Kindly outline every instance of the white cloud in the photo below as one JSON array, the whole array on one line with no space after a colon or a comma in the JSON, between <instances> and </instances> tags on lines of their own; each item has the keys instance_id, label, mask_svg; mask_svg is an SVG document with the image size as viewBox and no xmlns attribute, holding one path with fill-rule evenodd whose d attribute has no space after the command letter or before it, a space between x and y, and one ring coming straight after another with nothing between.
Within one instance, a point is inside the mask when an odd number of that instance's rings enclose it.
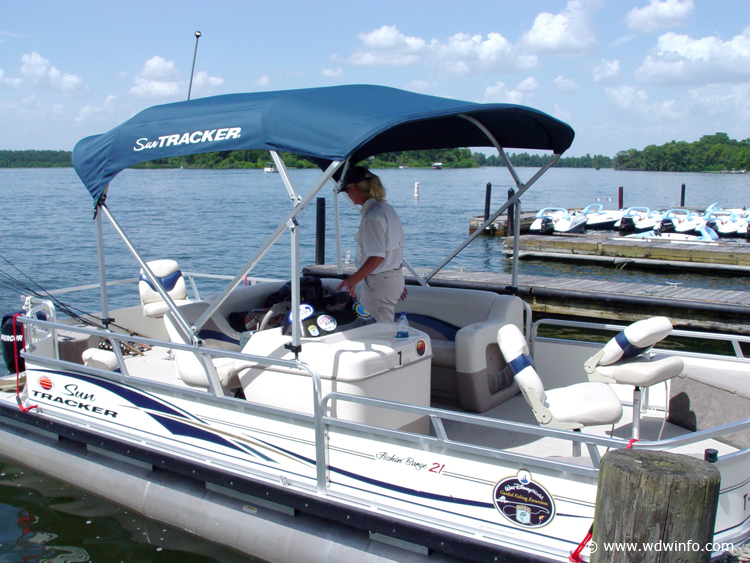
<instances>
[{"instance_id":1,"label":"white cloud","mask_svg":"<svg viewBox=\"0 0 750 563\"><path fill-rule=\"evenodd\" d=\"M344 72L342 68L338 67L336 68L325 68L320 71L323 77L330 78L338 78L343 76Z\"/></svg>"},{"instance_id":2,"label":"white cloud","mask_svg":"<svg viewBox=\"0 0 750 563\"><path fill-rule=\"evenodd\" d=\"M709 116L714 119L719 118L728 119L732 123L742 126L746 129L750 119L750 83L728 86L713 85L691 90L689 96L690 110L694 115L702 117ZM742 133L743 138L748 137L747 133Z\"/></svg>"},{"instance_id":3,"label":"white cloud","mask_svg":"<svg viewBox=\"0 0 750 563\"><path fill-rule=\"evenodd\" d=\"M713 36L697 39L669 32L659 37L657 46L647 57L642 65L634 72L637 78L645 82L672 84L677 82L691 84L704 84L708 82L733 82L746 81L750 75L750 32L746 31L727 42Z\"/></svg>"},{"instance_id":4,"label":"white cloud","mask_svg":"<svg viewBox=\"0 0 750 563\"><path fill-rule=\"evenodd\" d=\"M217 89L224 85L225 82L223 78L210 76L206 71L200 71L194 75L193 84L193 91L207 91L208 93L212 93Z\"/></svg>"},{"instance_id":5,"label":"white cloud","mask_svg":"<svg viewBox=\"0 0 750 563\"><path fill-rule=\"evenodd\" d=\"M557 76L554 80L555 91L562 93L569 93L574 92L580 89L579 84L572 79L561 76Z\"/></svg>"},{"instance_id":6,"label":"white cloud","mask_svg":"<svg viewBox=\"0 0 750 563\"><path fill-rule=\"evenodd\" d=\"M531 93L539 87L539 83L533 77L529 77L520 83L515 89L511 90L502 81L497 81L495 85L486 88L483 102L488 103L500 103L523 104L531 95Z\"/></svg>"},{"instance_id":7,"label":"white cloud","mask_svg":"<svg viewBox=\"0 0 750 563\"><path fill-rule=\"evenodd\" d=\"M552 115L555 117L564 121L568 121L572 118L572 114L570 111L562 109L558 104L555 104L553 108Z\"/></svg>"},{"instance_id":8,"label":"white cloud","mask_svg":"<svg viewBox=\"0 0 750 563\"><path fill-rule=\"evenodd\" d=\"M100 107L88 105L81 109L75 119L77 122L87 122L95 119L100 120L104 116L112 113L115 106L116 95L109 95Z\"/></svg>"},{"instance_id":9,"label":"white cloud","mask_svg":"<svg viewBox=\"0 0 750 563\"><path fill-rule=\"evenodd\" d=\"M270 82L270 78L269 75L262 75L262 76L258 78L254 84L259 87L263 87L267 86Z\"/></svg>"},{"instance_id":10,"label":"white cloud","mask_svg":"<svg viewBox=\"0 0 750 563\"><path fill-rule=\"evenodd\" d=\"M605 88L605 95L616 108L625 112L629 118L652 123L658 120L675 121L684 119L687 114L685 107L674 100L669 100L662 102L650 102L646 92L628 85Z\"/></svg>"},{"instance_id":11,"label":"white cloud","mask_svg":"<svg viewBox=\"0 0 750 563\"><path fill-rule=\"evenodd\" d=\"M609 61L602 59L598 65L593 70L593 78L595 82L599 82L610 83L616 80L620 74L620 64L618 60L613 61Z\"/></svg>"},{"instance_id":12,"label":"white cloud","mask_svg":"<svg viewBox=\"0 0 750 563\"><path fill-rule=\"evenodd\" d=\"M538 81L533 77L528 77L518 84L516 90L526 93L530 93L538 89L539 89L540 85Z\"/></svg>"},{"instance_id":13,"label":"white cloud","mask_svg":"<svg viewBox=\"0 0 750 563\"><path fill-rule=\"evenodd\" d=\"M426 52L427 42L420 38L404 36L395 26L383 26L369 33L360 33L358 36L364 47L355 51L347 61L352 64L366 66L404 66L414 64L421 61Z\"/></svg>"},{"instance_id":14,"label":"white cloud","mask_svg":"<svg viewBox=\"0 0 750 563\"><path fill-rule=\"evenodd\" d=\"M174 62L166 60L159 56L154 56L145 63L143 69L135 78L135 85L130 89L130 93L139 98L175 98L186 94L189 86L188 81L180 80L180 74ZM193 92L200 90L209 93L224 85L224 79L210 76L206 71L200 71L193 76Z\"/></svg>"},{"instance_id":15,"label":"white cloud","mask_svg":"<svg viewBox=\"0 0 750 563\"><path fill-rule=\"evenodd\" d=\"M21 59L22 64L20 69L23 79L5 79L5 82L12 86L17 87L24 85L31 87L38 86L58 91L67 96L84 95L89 92L89 88L79 76L64 73L51 65L49 60L44 58L36 52L22 55Z\"/></svg>"},{"instance_id":16,"label":"white cloud","mask_svg":"<svg viewBox=\"0 0 750 563\"><path fill-rule=\"evenodd\" d=\"M179 74L173 61L167 61L161 57L155 56L144 63L143 69L135 78L135 86L130 89L130 93L135 96L141 98L160 98L173 97L180 93L183 88L179 82Z\"/></svg>"},{"instance_id":17,"label":"white cloud","mask_svg":"<svg viewBox=\"0 0 750 563\"><path fill-rule=\"evenodd\" d=\"M148 80L164 82L172 82L179 79L179 74L173 61L167 61L157 55L145 62L142 72L138 75L141 77Z\"/></svg>"},{"instance_id":18,"label":"white cloud","mask_svg":"<svg viewBox=\"0 0 750 563\"><path fill-rule=\"evenodd\" d=\"M420 64L436 68L448 75L464 75L486 72L513 72L529 70L538 67L538 56L523 53L499 33L490 33L485 40L482 35L471 35L464 33L456 33L445 41L433 39L429 41L415 37L409 37L400 32L396 26L384 26L376 30L358 35L364 47L357 50L345 61L349 64L364 66L404 66Z\"/></svg>"},{"instance_id":19,"label":"white cloud","mask_svg":"<svg viewBox=\"0 0 750 563\"><path fill-rule=\"evenodd\" d=\"M679 25L696 10L693 0L649 0L650 4L642 8L634 8L626 15L625 19L629 28L645 32L650 32Z\"/></svg>"},{"instance_id":20,"label":"white cloud","mask_svg":"<svg viewBox=\"0 0 750 563\"><path fill-rule=\"evenodd\" d=\"M413 80L407 85L406 89L410 91L421 93L427 92L437 86L437 83L425 81L426 80Z\"/></svg>"},{"instance_id":21,"label":"white cloud","mask_svg":"<svg viewBox=\"0 0 750 563\"><path fill-rule=\"evenodd\" d=\"M538 14L531 29L522 36L519 44L533 52L567 55L579 55L588 53L597 47L596 30L592 15L600 6L600 2L591 0L569 0L565 9L560 14L553 14L546 12Z\"/></svg>"},{"instance_id":22,"label":"white cloud","mask_svg":"<svg viewBox=\"0 0 750 563\"><path fill-rule=\"evenodd\" d=\"M6 77L3 69L0 69L0 86L6 86L16 88L22 84L22 80L19 78L14 78Z\"/></svg>"}]
</instances>

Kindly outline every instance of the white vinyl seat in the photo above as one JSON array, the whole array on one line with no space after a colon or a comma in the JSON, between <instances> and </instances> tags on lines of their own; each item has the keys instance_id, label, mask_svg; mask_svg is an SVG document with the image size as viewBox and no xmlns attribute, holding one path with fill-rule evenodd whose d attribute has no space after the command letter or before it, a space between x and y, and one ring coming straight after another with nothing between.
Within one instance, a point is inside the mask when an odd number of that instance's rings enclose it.
<instances>
[{"instance_id":1,"label":"white vinyl seat","mask_svg":"<svg viewBox=\"0 0 750 563\"><path fill-rule=\"evenodd\" d=\"M500 349L513 374L514 379L534 413L540 425L550 428L576 430L584 427L616 423L622 416L622 406L615 392L606 384L595 382L585 382L546 391L530 357L527 343L519 328L514 325L505 325L498 330L497 338Z\"/></svg>"},{"instance_id":2,"label":"white vinyl seat","mask_svg":"<svg viewBox=\"0 0 750 563\"><path fill-rule=\"evenodd\" d=\"M187 292L183 275L176 261L165 259L146 262L150 269L177 306L188 303ZM160 319L169 308L141 268L139 283L139 290L144 316Z\"/></svg>"},{"instance_id":3,"label":"white vinyl seat","mask_svg":"<svg viewBox=\"0 0 750 563\"><path fill-rule=\"evenodd\" d=\"M585 363L584 367L590 381L611 384L624 384L634 386L632 438L640 439L641 389L663 382L682 374L684 367L682 359L672 356L656 355L649 353L652 347L671 333L672 325L667 317L653 317L632 323L613 338L596 354Z\"/></svg>"},{"instance_id":4,"label":"white vinyl seat","mask_svg":"<svg viewBox=\"0 0 750 563\"><path fill-rule=\"evenodd\" d=\"M173 350L177 376L188 386L206 389L210 388L207 374L204 365L193 352L175 349ZM238 372L242 369L235 360L227 358L211 359L222 388L226 390L236 389L240 387ZM173 314L170 310L163 316L166 329L171 342L182 344L191 345L191 340L183 332L174 318Z\"/></svg>"},{"instance_id":5,"label":"white vinyl seat","mask_svg":"<svg viewBox=\"0 0 750 563\"><path fill-rule=\"evenodd\" d=\"M91 367L108 371L119 371L119 366L117 358L114 352L97 348L87 348L82 355L82 359L85 366Z\"/></svg>"}]
</instances>

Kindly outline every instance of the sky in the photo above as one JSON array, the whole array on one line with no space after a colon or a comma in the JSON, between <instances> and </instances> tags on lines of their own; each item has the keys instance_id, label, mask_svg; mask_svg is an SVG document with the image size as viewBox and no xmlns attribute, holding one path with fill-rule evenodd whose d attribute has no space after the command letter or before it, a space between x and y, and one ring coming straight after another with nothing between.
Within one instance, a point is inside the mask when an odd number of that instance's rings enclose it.
<instances>
[{"instance_id":1,"label":"sky","mask_svg":"<svg viewBox=\"0 0 750 563\"><path fill-rule=\"evenodd\" d=\"M190 98L223 94L366 83L384 85L427 94L470 101L522 104L544 111L572 125L577 137L565 156L614 155L619 151L676 141L694 142L704 135L722 132L737 140L750 138L750 1L742 0L478 0L468 3L452 1L339 0L205 1L0 0L0 149L70 150L83 137L108 131L147 107L187 99L197 31L201 31Z\"/></svg>"}]
</instances>

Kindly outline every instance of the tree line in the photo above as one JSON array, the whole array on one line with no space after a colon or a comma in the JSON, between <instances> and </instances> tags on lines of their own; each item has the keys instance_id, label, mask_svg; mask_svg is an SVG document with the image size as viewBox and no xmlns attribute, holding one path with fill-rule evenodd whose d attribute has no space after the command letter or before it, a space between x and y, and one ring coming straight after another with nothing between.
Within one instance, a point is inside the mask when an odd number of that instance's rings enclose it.
<instances>
[{"instance_id":1,"label":"tree line","mask_svg":"<svg viewBox=\"0 0 750 563\"><path fill-rule=\"evenodd\" d=\"M618 152L614 160L614 168L620 170L699 172L743 171L750 170L750 139L738 141L729 138L728 134L719 132L712 135L706 135L694 143L672 141L661 146L649 145L641 151L634 149Z\"/></svg>"},{"instance_id":2,"label":"tree line","mask_svg":"<svg viewBox=\"0 0 750 563\"><path fill-rule=\"evenodd\" d=\"M373 168L396 168L403 166L418 168L428 168L438 161L444 168L471 168L483 166L504 166L502 159L494 154L489 156L479 152L473 152L467 148L440 150L406 151L395 153L383 153L369 159L363 163ZM150 169L161 168L234 169L261 169L273 161L270 154L267 150L238 150L207 153L153 160L135 165L134 168ZM71 151L39 151L35 150L13 151L0 151L0 168L35 167L60 167L71 166ZM610 158L599 155L586 157L566 157L559 160L554 166L581 168L608 167L612 164ZM531 155L527 153L510 153L509 158L513 166L526 167L541 167L552 157L545 155ZM301 156L290 153L279 153L287 168L313 168L317 165Z\"/></svg>"},{"instance_id":3,"label":"tree line","mask_svg":"<svg viewBox=\"0 0 750 563\"><path fill-rule=\"evenodd\" d=\"M33 150L23 150L19 151L7 150L0 150L0 168L26 168L49 167L71 167L71 151Z\"/></svg>"},{"instance_id":4,"label":"tree line","mask_svg":"<svg viewBox=\"0 0 750 563\"><path fill-rule=\"evenodd\" d=\"M710 172L750 170L750 139L738 141L729 138L725 132L705 136L693 143L672 141L660 146L650 145L641 150L632 149L618 152L614 158L601 155L561 158L553 166L558 167L583 168L614 168L618 170ZM470 168L484 166L504 166L502 159L496 155L488 155L465 148L443 150L406 151L395 153L384 153L371 158L365 163L374 168L393 168L404 166L417 168L431 167L433 163L440 162L444 168ZM269 152L264 150L240 150L199 154L155 160L139 164L135 168L263 169L272 160ZM53 151L31 150L20 151L0 150L0 168L41 167L58 167L71 166L71 153L67 151ZM525 153L509 153L510 164L519 167L540 167L546 164L553 156ZM301 156L289 153L280 153L287 168L315 168L315 164Z\"/></svg>"}]
</instances>

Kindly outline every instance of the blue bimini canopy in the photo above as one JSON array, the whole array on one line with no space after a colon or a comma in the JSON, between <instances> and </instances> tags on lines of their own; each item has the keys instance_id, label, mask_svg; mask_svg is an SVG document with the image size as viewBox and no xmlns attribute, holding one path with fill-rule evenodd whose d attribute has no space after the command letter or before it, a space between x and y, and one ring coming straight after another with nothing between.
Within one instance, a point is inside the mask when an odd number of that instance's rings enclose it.
<instances>
[{"instance_id":1,"label":"blue bimini canopy","mask_svg":"<svg viewBox=\"0 0 750 563\"><path fill-rule=\"evenodd\" d=\"M424 95L381 86L351 85L334 87L217 96L151 107L105 134L85 138L75 146L72 157L74 168L97 203L110 181L123 169L144 161L206 152L260 149L295 153L307 157L321 165L350 158L355 162L379 153L414 150L493 146L492 142L482 130L461 115L469 116L486 128L503 148L550 150L561 155L571 144L575 134L570 126L546 114L530 108L507 104L480 104Z\"/></svg>"}]
</instances>

